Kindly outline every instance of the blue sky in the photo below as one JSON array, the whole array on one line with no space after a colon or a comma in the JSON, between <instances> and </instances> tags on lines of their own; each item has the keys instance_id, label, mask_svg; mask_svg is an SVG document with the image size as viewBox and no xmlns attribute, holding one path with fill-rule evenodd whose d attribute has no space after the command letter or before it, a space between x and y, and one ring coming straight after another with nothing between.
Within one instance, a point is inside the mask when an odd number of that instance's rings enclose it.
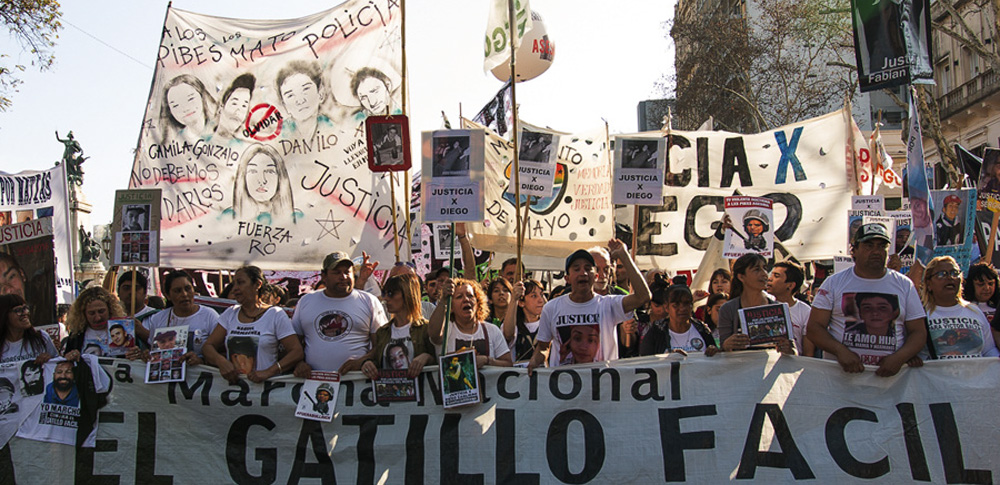
<instances>
[{"instance_id":1,"label":"blue sky","mask_svg":"<svg viewBox=\"0 0 1000 485\"><path fill-rule=\"evenodd\" d=\"M61 157L63 146L54 139L56 129L63 138L71 129L90 159L85 164L85 194L94 208L91 223L110 223L114 190L126 188L149 89L167 2L107 0L63 1L63 28L55 49L56 63L50 71L26 71L12 108L0 116L0 170L7 172L48 168ZM612 133L636 131L638 101L662 97L655 86L658 80L673 73L673 47L663 23L672 18L674 1L620 0L614 2L587 0L533 0L530 6L543 17L550 38L556 45L555 60L548 72L517 87L522 120L564 131L579 131L600 127L606 119ZM407 42L411 129L416 133L440 128L442 109L457 124L461 102L463 115L472 116L503 84L482 68L483 39L487 17L486 0L411 0L407 2ZM268 2L257 0L197 2L193 0L175 0L172 7L206 14L239 18L293 18L321 11L331 4L296 0ZM5 38L0 39L0 52L19 56L16 44Z\"/></svg>"}]
</instances>

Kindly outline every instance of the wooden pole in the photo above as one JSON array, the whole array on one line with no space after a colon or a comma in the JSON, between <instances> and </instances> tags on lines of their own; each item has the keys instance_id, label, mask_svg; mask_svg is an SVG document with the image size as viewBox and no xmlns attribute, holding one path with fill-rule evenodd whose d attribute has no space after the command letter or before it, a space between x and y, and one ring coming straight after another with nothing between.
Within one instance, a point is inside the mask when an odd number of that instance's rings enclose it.
<instances>
[{"instance_id":1,"label":"wooden pole","mask_svg":"<svg viewBox=\"0 0 1000 485\"><path fill-rule=\"evenodd\" d=\"M451 321L452 299L452 295L449 295L446 301L446 308L442 342L442 354L446 353L448 333L448 327ZM454 268L455 244L455 231L456 229L454 221L451 225L450 240L451 238L449 261L449 278L453 279L455 272Z\"/></svg>"},{"instance_id":2,"label":"wooden pole","mask_svg":"<svg viewBox=\"0 0 1000 485\"><path fill-rule=\"evenodd\" d=\"M875 147L869 147L872 152L869 157L870 161L872 174L871 175L871 191L872 195L875 195L876 188L875 183L875 178L877 170L875 161L876 159L876 154L874 151ZM878 112L877 124L875 129L879 130L881 124L882 118L882 112L881 108ZM879 160L879 165L881 165L881 160Z\"/></svg>"},{"instance_id":3,"label":"wooden pole","mask_svg":"<svg viewBox=\"0 0 1000 485\"><path fill-rule=\"evenodd\" d=\"M997 236L998 223L1000 223L1000 212L994 212L991 224L990 234L985 259L985 263L992 265L992 260L995 244L996 244Z\"/></svg>"},{"instance_id":4,"label":"wooden pole","mask_svg":"<svg viewBox=\"0 0 1000 485\"><path fill-rule=\"evenodd\" d=\"M401 72L403 89L402 96L402 111L404 115L408 115L408 88L407 77L408 71L406 53L406 0L400 0L401 18L401 36L402 68ZM409 170L404 172L405 195L404 200L405 220L406 240L409 246L412 247L411 212L411 205L410 207L412 189ZM405 149L410 150L409 145Z\"/></svg>"},{"instance_id":5,"label":"wooden pole","mask_svg":"<svg viewBox=\"0 0 1000 485\"><path fill-rule=\"evenodd\" d=\"M390 192L392 224L394 254L396 264L400 261L399 252L400 254L399 245L397 218L397 214L395 194L395 190L396 180L394 172L389 172L390 178Z\"/></svg>"},{"instance_id":6,"label":"wooden pole","mask_svg":"<svg viewBox=\"0 0 1000 485\"><path fill-rule=\"evenodd\" d=\"M401 108L404 115L408 114L407 108L408 106L407 100L408 96L407 71L406 44L406 4L405 0L400 0L401 24L401 58L402 56L401 77L402 99ZM390 111L387 115L392 115Z\"/></svg>"},{"instance_id":7,"label":"wooden pole","mask_svg":"<svg viewBox=\"0 0 1000 485\"><path fill-rule=\"evenodd\" d=\"M511 97L513 117L512 135L513 155L513 178L515 189L516 235L516 254L518 279L522 279L524 275L521 275L523 235L520 193L519 173L518 136L519 127L518 110L516 99L516 63L514 42L516 34L516 21L514 5L514 0L508 0L508 18L509 34L508 43L510 50L510 69Z\"/></svg>"},{"instance_id":8,"label":"wooden pole","mask_svg":"<svg viewBox=\"0 0 1000 485\"><path fill-rule=\"evenodd\" d=\"M136 313L135 308L135 297L136 283L137 275L136 275L138 267L132 266L131 284L130 301L131 302L130 311L131 315L130 316L134 317Z\"/></svg>"}]
</instances>

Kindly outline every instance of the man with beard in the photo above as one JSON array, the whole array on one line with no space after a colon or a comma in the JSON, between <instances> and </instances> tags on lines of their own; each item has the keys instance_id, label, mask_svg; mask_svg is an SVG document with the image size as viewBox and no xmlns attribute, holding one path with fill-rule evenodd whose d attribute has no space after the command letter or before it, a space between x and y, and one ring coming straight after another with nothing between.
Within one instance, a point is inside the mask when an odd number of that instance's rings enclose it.
<instances>
[{"instance_id":1,"label":"man with beard","mask_svg":"<svg viewBox=\"0 0 1000 485\"><path fill-rule=\"evenodd\" d=\"M342 374L359 369L364 361L371 357L371 339L379 327L388 322L382 304L371 294L355 288L354 264L347 253L338 251L327 255L324 259L321 277L325 286L323 290L305 295L300 299L292 319L292 326L303 342L306 358L296 366L295 375L301 378L309 378L312 370L337 371Z\"/></svg>"},{"instance_id":2,"label":"man with beard","mask_svg":"<svg viewBox=\"0 0 1000 485\"><path fill-rule=\"evenodd\" d=\"M74 363L67 361L57 363L53 373L52 381L46 388L45 394L43 402L49 404L56 404L74 407L80 407L79 395L75 383L73 372Z\"/></svg>"},{"instance_id":3,"label":"man with beard","mask_svg":"<svg viewBox=\"0 0 1000 485\"><path fill-rule=\"evenodd\" d=\"M41 394L44 390L44 385L43 374L41 365L31 360L27 360L21 366L21 383L22 381L21 392L24 397Z\"/></svg>"}]
</instances>

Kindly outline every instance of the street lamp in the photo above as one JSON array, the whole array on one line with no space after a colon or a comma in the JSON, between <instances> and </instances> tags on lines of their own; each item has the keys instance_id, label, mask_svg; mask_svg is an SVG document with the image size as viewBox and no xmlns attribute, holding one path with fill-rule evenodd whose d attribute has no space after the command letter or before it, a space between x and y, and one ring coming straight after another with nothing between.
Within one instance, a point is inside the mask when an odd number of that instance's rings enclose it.
<instances>
[{"instance_id":1,"label":"street lamp","mask_svg":"<svg viewBox=\"0 0 1000 485\"><path fill-rule=\"evenodd\" d=\"M104 237L101 241L101 245L104 252L106 256L109 260L112 259L111 253L112 249L112 240L110 236L110 231L106 229Z\"/></svg>"}]
</instances>

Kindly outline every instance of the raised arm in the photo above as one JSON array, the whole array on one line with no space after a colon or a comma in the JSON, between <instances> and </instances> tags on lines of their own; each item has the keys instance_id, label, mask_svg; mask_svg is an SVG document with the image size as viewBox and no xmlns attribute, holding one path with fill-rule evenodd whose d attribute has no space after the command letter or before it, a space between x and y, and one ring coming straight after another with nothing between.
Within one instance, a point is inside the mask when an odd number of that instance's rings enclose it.
<instances>
[{"instance_id":1,"label":"raised arm","mask_svg":"<svg viewBox=\"0 0 1000 485\"><path fill-rule=\"evenodd\" d=\"M519 307L518 302L524 293L524 286L523 281L519 281L514 284L510 302L508 306L504 321L501 329L508 344L513 341L515 337L516 324L517 320L517 311Z\"/></svg>"},{"instance_id":2,"label":"raised arm","mask_svg":"<svg viewBox=\"0 0 1000 485\"><path fill-rule=\"evenodd\" d=\"M454 290L454 283L451 278L447 278L443 283L441 289L441 294L436 307L429 320L428 327L428 335L431 342L436 345L441 345L443 341L443 333L448 302L450 300Z\"/></svg>"},{"instance_id":3,"label":"raised arm","mask_svg":"<svg viewBox=\"0 0 1000 485\"><path fill-rule=\"evenodd\" d=\"M464 223L455 223L455 233L460 245L462 251L463 273L464 277L471 280L478 281L476 267L474 249L471 243L471 239L468 235L466 227Z\"/></svg>"},{"instance_id":4,"label":"raised arm","mask_svg":"<svg viewBox=\"0 0 1000 485\"><path fill-rule=\"evenodd\" d=\"M650 300L651 294L648 286L645 280L640 273L628 252L626 245L621 241L617 239L612 239L608 244L612 260L618 258L626 268L626 276L633 290L631 294L627 295L623 300L623 310L627 313L636 309L644 305Z\"/></svg>"}]
</instances>

